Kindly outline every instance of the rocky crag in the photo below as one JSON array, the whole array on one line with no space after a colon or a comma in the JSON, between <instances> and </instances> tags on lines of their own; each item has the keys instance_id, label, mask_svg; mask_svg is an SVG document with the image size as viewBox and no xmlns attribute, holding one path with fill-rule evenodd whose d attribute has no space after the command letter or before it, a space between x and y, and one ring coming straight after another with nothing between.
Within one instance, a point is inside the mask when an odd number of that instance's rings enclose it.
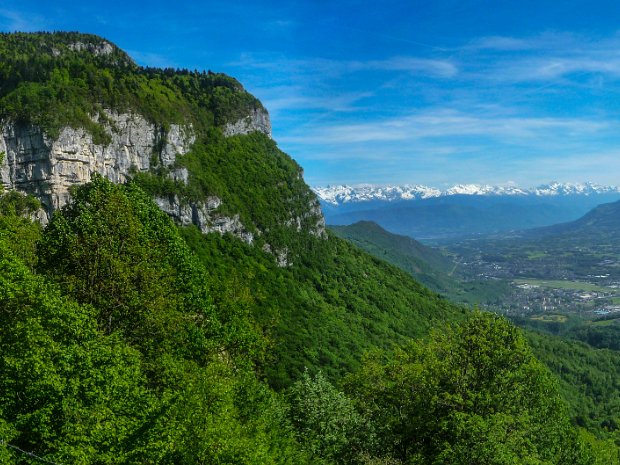
<instances>
[{"instance_id":1,"label":"rocky crag","mask_svg":"<svg viewBox=\"0 0 620 465\"><path fill-rule=\"evenodd\" d=\"M181 225L194 224L203 232L231 233L251 245L260 237L258 246L274 255L282 266L290 265L290 234L281 231L286 228L293 233L306 232L315 237L326 238L325 223L316 197L303 182L300 168L272 144L270 117L260 102L244 90L239 82L223 74L141 68L118 47L99 37L74 33L53 34L0 34L0 57L6 69L7 80L0 84L0 182L5 189L31 194L40 200L43 210L40 216L44 221L70 201L71 187L89 182L95 172L119 184L141 174L152 175L160 185L172 182L178 189L151 190L157 204ZM264 171L260 180L247 184L243 178L244 161L225 155L218 163L236 163L242 178L211 179L212 184L202 182L197 190L192 181L202 176L205 165L193 169L179 162L199 143L203 149L211 141L214 129L225 139L258 133L269 141L246 145L243 157L260 157L253 169L266 169L265 159L279 172L270 180ZM249 190L259 196L257 202L274 212L268 223L246 206L252 200ZM23 56L30 56L31 66L22 68ZM275 189L288 195L283 198L276 197ZM38 56L31 56L31 49L36 45ZM182 191L199 192L191 198ZM281 202L276 206L268 207L270 201Z\"/></svg>"},{"instance_id":2,"label":"rocky crag","mask_svg":"<svg viewBox=\"0 0 620 465\"><path fill-rule=\"evenodd\" d=\"M41 128L34 125L11 121L3 122L1 128L0 153L4 154L0 166L0 179L5 189L13 189L37 197L41 202L47 219L57 209L61 208L70 201L70 187L89 182L95 172L117 183L125 182L136 172L148 172L156 167L169 168L172 179L188 183L188 169L175 167L177 157L186 154L196 139L191 125L185 126L173 124L165 131L138 114L106 112L106 118L102 123L112 142L105 144L94 143L92 134L82 128L64 127L57 138L48 137ZM229 217L218 215L215 211L223 202L213 195L206 202L192 203L182 202L178 196L156 198L156 203L182 225L195 224L204 232L232 233L251 244L254 235L247 232L237 216ZM251 114L235 122L227 124L224 131L227 136L231 136L259 131L271 137L271 127L268 114L264 111L254 110Z\"/></svg>"}]
</instances>

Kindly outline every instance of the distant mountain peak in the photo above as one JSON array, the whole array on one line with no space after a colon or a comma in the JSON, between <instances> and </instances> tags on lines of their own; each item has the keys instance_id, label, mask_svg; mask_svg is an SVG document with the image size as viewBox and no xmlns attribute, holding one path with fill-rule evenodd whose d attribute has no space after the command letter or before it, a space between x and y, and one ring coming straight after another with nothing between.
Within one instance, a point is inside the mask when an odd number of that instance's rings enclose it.
<instances>
[{"instance_id":1,"label":"distant mountain peak","mask_svg":"<svg viewBox=\"0 0 620 465\"><path fill-rule=\"evenodd\" d=\"M507 186L499 186L475 184L458 184L444 190L421 185L391 185L383 186L367 184L354 186L340 185L312 188L318 197L325 203L337 206L342 204L375 201L382 201L386 202L416 200L445 196L462 195L489 196L551 196L574 195L591 195L611 193L620 193L620 187L614 186L605 186L590 182L578 183L564 183L553 181L550 183L526 189L511 185Z\"/></svg>"}]
</instances>

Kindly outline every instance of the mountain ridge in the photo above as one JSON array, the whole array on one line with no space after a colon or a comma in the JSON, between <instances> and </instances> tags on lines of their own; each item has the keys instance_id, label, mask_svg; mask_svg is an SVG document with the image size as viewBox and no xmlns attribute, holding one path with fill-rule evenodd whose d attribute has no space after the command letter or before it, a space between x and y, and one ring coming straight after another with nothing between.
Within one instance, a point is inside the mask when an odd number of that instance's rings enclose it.
<instances>
[{"instance_id":1,"label":"mountain ridge","mask_svg":"<svg viewBox=\"0 0 620 465\"><path fill-rule=\"evenodd\" d=\"M578 237L589 236L595 240L605 234L606 240L620 237L620 201L615 201L598 205L579 218L573 221L553 225L541 228L537 228L523 233L524 237L544 237L578 235Z\"/></svg>"},{"instance_id":2,"label":"mountain ridge","mask_svg":"<svg viewBox=\"0 0 620 465\"><path fill-rule=\"evenodd\" d=\"M337 206L349 203L357 203L375 201L382 201L389 202L418 200L459 195L484 196L532 196L589 195L616 193L620 193L620 186L606 186L590 182L576 183L563 183L555 181L532 188L522 188L514 186L499 186L479 184L458 184L443 190L422 185L362 185L356 186L342 185L312 188L322 202L330 205Z\"/></svg>"},{"instance_id":3,"label":"mountain ridge","mask_svg":"<svg viewBox=\"0 0 620 465\"><path fill-rule=\"evenodd\" d=\"M95 172L119 184L134 178L154 198L160 207L182 225L195 225L203 232L230 233L273 254L284 267L293 262L289 252L298 238L291 230L306 230L325 238L324 221L316 197L303 181L301 166L277 148L272 138L269 114L260 101L246 91L236 79L220 73L143 67L136 65L127 54L107 40L93 35L76 33L18 33L0 35L0 81L0 184L6 189L34 195L42 204L41 218L46 219L70 201L72 188L89 182Z\"/></svg>"}]
</instances>

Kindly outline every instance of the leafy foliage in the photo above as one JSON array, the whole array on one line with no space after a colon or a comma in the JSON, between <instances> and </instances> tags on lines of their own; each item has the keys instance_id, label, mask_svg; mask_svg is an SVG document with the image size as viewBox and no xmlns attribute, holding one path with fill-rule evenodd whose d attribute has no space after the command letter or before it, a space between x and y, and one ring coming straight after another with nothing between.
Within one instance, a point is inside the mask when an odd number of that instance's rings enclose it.
<instances>
[{"instance_id":1,"label":"leafy foliage","mask_svg":"<svg viewBox=\"0 0 620 465\"><path fill-rule=\"evenodd\" d=\"M347 385L360 406L380 428L377 432L382 442L381 450L387 450L404 463L460 464L483 463L488 464L541 463L574 464L591 462L573 430L553 380L549 373L534 357L521 333L505 320L490 314L475 313L461 326L435 333L427 343L412 343L385 362L375 356L367 359L362 370L348 379Z\"/></svg>"},{"instance_id":2,"label":"leafy foliage","mask_svg":"<svg viewBox=\"0 0 620 465\"><path fill-rule=\"evenodd\" d=\"M30 268L34 267L37 261L37 254L35 246L36 241L40 238L41 230L41 225L28 219L39 209L40 204L35 198L12 191L2 193L0 184L0 239L4 239L6 244L11 250L15 254L27 264Z\"/></svg>"},{"instance_id":3,"label":"leafy foliage","mask_svg":"<svg viewBox=\"0 0 620 465\"><path fill-rule=\"evenodd\" d=\"M529 331L528 338L534 352L559 378L561 390L570 407L571 416L576 424L586 428L600 436L617 437L620 424L620 354L614 351L591 348L585 344Z\"/></svg>"},{"instance_id":4,"label":"leafy foliage","mask_svg":"<svg viewBox=\"0 0 620 465\"><path fill-rule=\"evenodd\" d=\"M0 427L11 445L61 463L232 463L249 464L278 463L305 463L305 458L293 436L282 400L256 379L252 366L263 350L263 341L250 314L233 300L219 307L220 299L210 300L206 271L193 258L171 221L135 186L119 186L97 177L93 183L75 190L75 202L56 215L40 241L41 264L36 268L46 275L36 275L24 265L0 233ZM18 449L2 450L2 454L19 462ZM223 296L233 291L218 287Z\"/></svg>"},{"instance_id":5,"label":"leafy foliage","mask_svg":"<svg viewBox=\"0 0 620 465\"><path fill-rule=\"evenodd\" d=\"M54 459L91 462L94 449L101 463L109 463L117 457L123 457L122 444L143 415L150 402L141 385L143 380L138 353L125 344L116 336L104 337L97 330L93 307L79 305L60 295L58 289L32 274L10 251L5 242L0 242L0 302L2 331L0 335L2 354L0 361L0 399L2 419L12 425L14 441L27 450L35 450L41 454L53 454ZM60 436L65 440L58 443Z\"/></svg>"},{"instance_id":6,"label":"leafy foliage","mask_svg":"<svg viewBox=\"0 0 620 465\"><path fill-rule=\"evenodd\" d=\"M151 199L134 185L116 185L98 175L92 183L76 189L73 202L55 216L44 234L40 249L40 269L61 283L64 291L80 302L94 305L98 310L99 327L107 333L120 331L126 339L139 346L148 353L176 353L204 364L212 354L224 351L233 356L237 346L260 349L260 335L240 331L231 338L222 328L237 318L233 311L217 312L208 293L206 272L191 254L170 218L157 207ZM234 340L241 333L247 338L242 341Z\"/></svg>"},{"instance_id":7,"label":"leafy foliage","mask_svg":"<svg viewBox=\"0 0 620 465\"><path fill-rule=\"evenodd\" d=\"M300 441L304 442L307 448L314 456L340 463L355 463L360 453L373 443L373 434L370 426L356 410L352 401L344 393L339 391L319 372L312 378L306 370L298 381L288 390L287 395L290 405L290 416L299 436Z\"/></svg>"}]
</instances>

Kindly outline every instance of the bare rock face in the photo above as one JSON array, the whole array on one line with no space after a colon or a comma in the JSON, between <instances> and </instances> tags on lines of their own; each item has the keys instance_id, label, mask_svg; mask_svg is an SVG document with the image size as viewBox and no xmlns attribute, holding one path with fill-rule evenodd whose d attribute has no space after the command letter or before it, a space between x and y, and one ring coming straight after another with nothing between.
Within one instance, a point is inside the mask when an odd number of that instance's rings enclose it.
<instances>
[{"instance_id":1,"label":"bare rock face","mask_svg":"<svg viewBox=\"0 0 620 465\"><path fill-rule=\"evenodd\" d=\"M61 208L70 201L70 187L88 183L94 173L98 173L116 183L124 183L132 173L148 171L158 166L170 168L169 174L174 180L187 183L189 176L187 169L174 166L178 155L187 154L195 140L192 127L171 124L167 131L149 122L139 114L106 112L99 121L109 136L109 144L95 144L92 134L81 128L64 127L56 139L48 137L38 126L10 121L0 122L0 181L5 189L10 189L33 195L41 201L44 209L40 216L45 223L54 210ZM212 196L203 202L188 202L174 195L154 199L160 208L182 225L194 224L204 233L216 232L221 234L230 233L250 244L254 243L254 236L240 221L239 215L225 216L217 211L221 205L221 199ZM299 231L307 228L311 234L323 238L328 237L318 201L314 200L309 203L307 211L300 215L292 215L284 224ZM226 126L223 132L228 136L259 131L272 137L268 113L263 110L254 110L250 115ZM287 248L273 250L268 246L279 266L291 266Z\"/></svg>"},{"instance_id":2,"label":"bare rock face","mask_svg":"<svg viewBox=\"0 0 620 465\"><path fill-rule=\"evenodd\" d=\"M70 200L69 189L72 185L88 183L93 173L98 173L117 183L124 182L132 171L149 171L154 163L169 167L173 165L177 156L187 153L195 139L190 127L171 125L170 130L166 133L139 115L108 113L103 124L112 141L106 145L95 144L91 134L80 128L64 127L56 139L50 139L39 127L8 121L0 125L0 153L4 154L0 167L0 179L5 188L16 190L33 195L40 199L48 215L54 210L62 207ZM186 177L187 173L174 173L181 178Z\"/></svg>"},{"instance_id":3,"label":"bare rock face","mask_svg":"<svg viewBox=\"0 0 620 465\"><path fill-rule=\"evenodd\" d=\"M224 136L245 135L257 131L265 134L271 138L272 136L270 119L268 114L265 110L259 109L253 109L249 115L234 122L228 123L224 126L223 130Z\"/></svg>"},{"instance_id":4,"label":"bare rock face","mask_svg":"<svg viewBox=\"0 0 620 465\"><path fill-rule=\"evenodd\" d=\"M285 222L286 226L294 228L298 233L305 229L312 235L320 238L327 239L327 234L325 222L318 200L314 199L308 203L308 209L302 214L298 216L292 216Z\"/></svg>"},{"instance_id":5,"label":"bare rock face","mask_svg":"<svg viewBox=\"0 0 620 465\"><path fill-rule=\"evenodd\" d=\"M68 45L71 50L80 52L83 51L87 51L97 56L102 55L109 55L113 53L114 49L113 45L106 41L101 41L103 42L95 44L93 43L84 43L79 41Z\"/></svg>"},{"instance_id":6,"label":"bare rock face","mask_svg":"<svg viewBox=\"0 0 620 465\"><path fill-rule=\"evenodd\" d=\"M155 198L155 201L162 210L167 213L178 223L184 226L194 224L204 233L216 232L221 234L230 233L238 237L248 244L252 244L254 239L253 234L247 231L241 222L238 215L231 217L219 215L216 211L221 204L221 200L216 197L210 197L206 202L194 203L183 202L177 195Z\"/></svg>"},{"instance_id":7,"label":"bare rock face","mask_svg":"<svg viewBox=\"0 0 620 465\"><path fill-rule=\"evenodd\" d=\"M310 234L323 239L327 239L328 235L326 228L325 220L323 215L321 209L319 202L315 199L309 206L307 216L315 220L314 226L309 229Z\"/></svg>"}]
</instances>

